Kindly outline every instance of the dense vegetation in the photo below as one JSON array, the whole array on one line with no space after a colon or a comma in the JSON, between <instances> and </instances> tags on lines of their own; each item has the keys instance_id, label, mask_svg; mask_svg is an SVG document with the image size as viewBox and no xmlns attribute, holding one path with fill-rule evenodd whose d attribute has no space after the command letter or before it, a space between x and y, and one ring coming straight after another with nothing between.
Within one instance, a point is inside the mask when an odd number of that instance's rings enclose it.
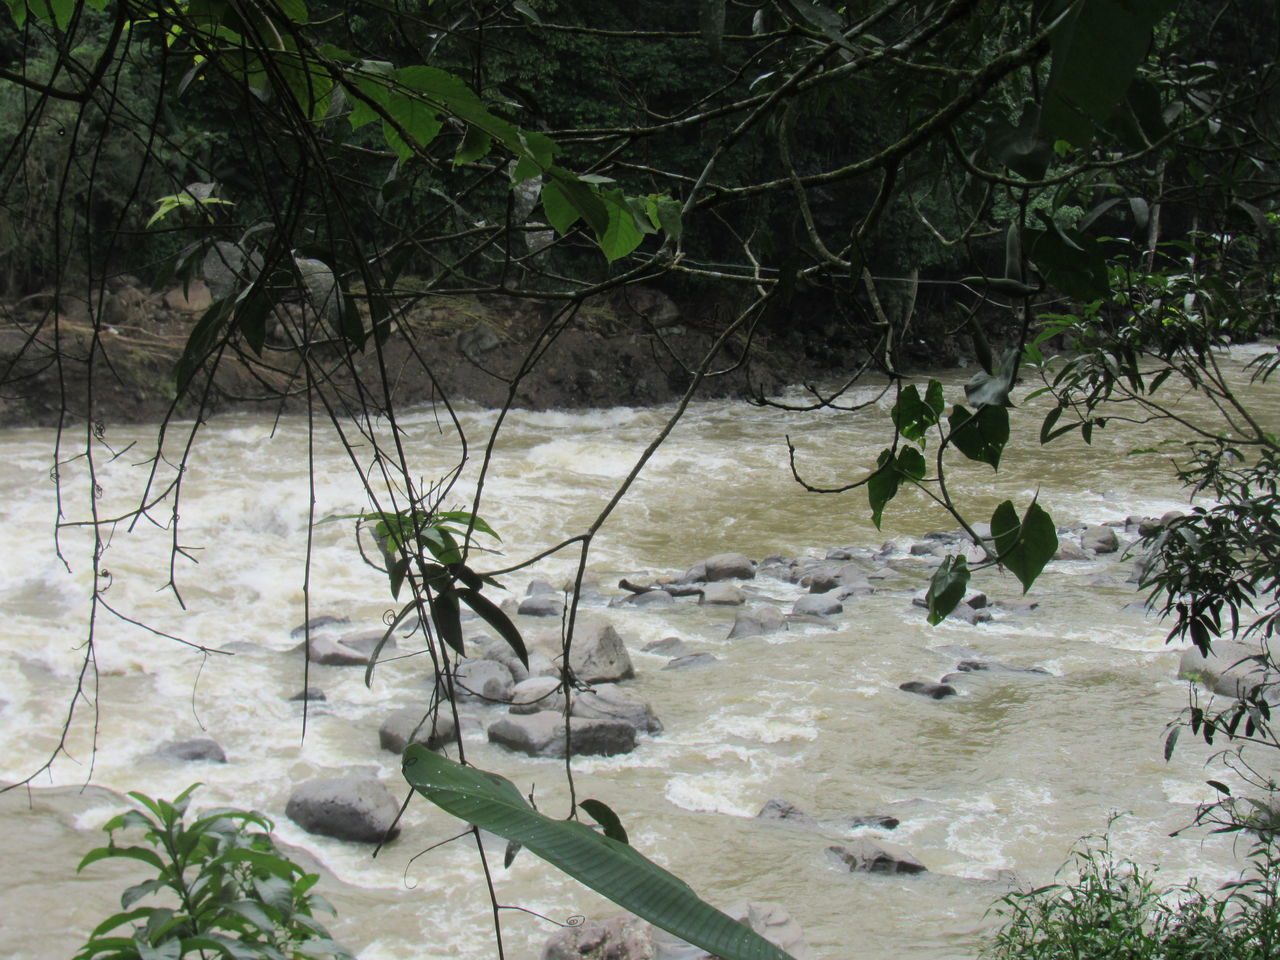
<instances>
[{"instance_id":1,"label":"dense vegetation","mask_svg":"<svg viewBox=\"0 0 1280 960\"><path fill-rule=\"evenodd\" d=\"M397 349L432 376L403 319L411 308L453 295L520 296L548 305L509 391L577 324L587 299L644 282L687 297L714 291L724 306L708 324L711 349L685 357L684 400L590 529L545 551L576 550L581 577L594 536L706 378L749 361L757 334L787 329L821 352L852 343L863 359L846 384L870 377L897 395L879 462L850 465L850 487L865 486L875 523L902 487L924 489L984 547L981 564L949 559L934 578L928 601L935 621L962 598L974 569L1006 567L1028 588L1055 550L1054 522L1039 503L1000 504L984 537L945 485L948 455L998 466L1027 381L1040 376L1056 402L1040 430L1044 443L1075 429L1085 437L1129 416L1182 420L1165 398L1176 385L1209 396L1223 419L1196 425L1181 476L1216 502L1153 534L1147 584L1181 635L1204 647L1225 634L1263 641L1276 630L1276 438L1235 396L1215 365L1218 348L1274 331L1280 294L1276 255L1280 160L1280 36L1275 5L1144 0L911 0L833 5L794 0L686 5L646 2L338 2L194 0L10 0L0 35L0 287L11 299L46 294L0 384L23 356L51 343L59 365L84 367L85 423L62 421L56 456L106 457L92 391L111 371L102 358L109 294L136 279L204 281L215 299L189 332L174 374L174 402L207 402L219 365L237 356L277 391L300 393L345 439L377 453L364 475L392 592L406 595L436 669L447 676L460 645L459 602L469 604L522 653L519 635L483 592L504 570L473 569L472 538L485 529L479 493L471 512L441 513L457 474L423 480L399 438L387 353ZM963 336L981 368L949 411L940 390L903 385L901 374L919 339ZM1193 708L1192 732L1275 747L1265 689L1215 713ZM408 779L434 802L506 803L505 787L453 764ZM772 954L757 942L729 948L694 896L655 917L732 957ZM626 902L655 877L621 840L528 821L537 836L571 835L633 865L613 897ZM177 526L182 476L148 492L133 515ZM68 302L79 299L89 319L82 353L60 347ZM94 514L96 575L113 520ZM843 391L814 393L811 408L842 405ZM1228 828L1259 827L1223 805ZM663 332L641 311L635 323L663 342Z\"/></svg>"}]
</instances>

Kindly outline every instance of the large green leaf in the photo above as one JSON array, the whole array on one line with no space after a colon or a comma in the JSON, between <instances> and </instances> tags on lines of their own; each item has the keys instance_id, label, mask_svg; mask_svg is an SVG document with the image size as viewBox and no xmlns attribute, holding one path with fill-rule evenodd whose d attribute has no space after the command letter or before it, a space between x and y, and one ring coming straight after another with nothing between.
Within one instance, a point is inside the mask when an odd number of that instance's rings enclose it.
<instances>
[{"instance_id":1,"label":"large green leaf","mask_svg":"<svg viewBox=\"0 0 1280 960\"><path fill-rule=\"evenodd\" d=\"M701 900L686 883L623 843L602 835L580 822L551 819L533 809L510 780L476 768L459 765L419 745L410 745L404 753L403 770L407 781L415 790L454 816L524 847L625 909L724 960L793 960L784 951Z\"/></svg>"},{"instance_id":2,"label":"large green leaf","mask_svg":"<svg viewBox=\"0 0 1280 960\"><path fill-rule=\"evenodd\" d=\"M967 458L998 468L1001 455L1010 435L1008 408L998 405L979 406L976 415L957 403L948 418L951 429L950 442Z\"/></svg>"},{"instance_id":3,"label":"large green leaf","mask_svg":"<svg viewBox=\"0 0 1280 960\"><path fill-rule=\"evenodd\" d=\"M1176 0L1078 0L1054 29L1051 37L1052 63L1044 97L1039 128L1042 137L1051 141L1063 139L1078 147L1084 147L1093 136L1094 124L1106 122L1124 98L1138 66L1148 51L1153 26L1176 5Z\"/></svg>"},{"instance_id":4,"label":"large green leaf","mask_svg":"<svg viewBox=\"0 0 1280 960\"><path fill-rule=\"evenodd\" d=\"M936 625L946 618L965 596L970 578L970 572L966 559L962 554L945 558L933 576L926 594L928 621L931 625Z\"/></svg>"},{"instance_id":5,"label":"large green leaf","mask_svg":"<svg viewBox=\"0 0 1280 960\"><path fill-rule=\"evenodd\" d=\"M1025 593L1057 551L1058 543L1056 529L1048 513L1033 500L1020 522L1011 501L1004 501L994 510L990 525L1000 563L1012 572L1022 584Z\"/></svg>"}]
</instances>

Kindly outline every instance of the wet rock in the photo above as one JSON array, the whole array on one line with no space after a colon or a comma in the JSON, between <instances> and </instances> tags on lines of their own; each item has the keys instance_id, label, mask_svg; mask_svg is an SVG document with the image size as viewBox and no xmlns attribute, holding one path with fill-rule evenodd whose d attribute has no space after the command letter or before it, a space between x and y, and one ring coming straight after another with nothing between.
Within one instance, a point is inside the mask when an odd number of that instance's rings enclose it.
<instances>
[{"instance_id":1,"label":"wet rock","mask_svg":"<svg viewBox=\"0 0 1280 960\"><path fill-rule=\"evenodd\" d=\"M625 721L572 717L567 731L562 715L549 711L525 715L507 715L494 722L488 729L488 741L531 756L565 758L567 746L574 755L601 755L609 756L631 752L636 746L636 728Z\"/></svg>"},{"instance_id":2,"label":"wet rock","mask_svg":"<svg viewBox=\"0 0 1280 960\"><path fill-rule=\"evenodd\" d=\"M718 662L718 658L709 653L701 652L671 659L662 669L667 670L695 669L711 666Z\"/></svg>"},{"instance_id":3,"label":"wet rock","mask_svg":"<svg viewBox=\"0 0 1280 960\"><path fill-rule=\"evenodd\" d=\"M897 873L915 874L927 872L927 868L916 857L900 846L876 840L859 839L842 846L832 846L827 849L828 856L837 863L852 872Z\"/></svg>"},{"instance_id":4,"label":"wet rock","mask_svg":"<svg viewBox=\"0 0 1280 960\"><path fill-rule=\"evenodd\" d=\"M900 819L889 815L861 815L849 817L846 823L847 828L852 829L866 828L867 827L886 830L896 829L900 824Z\"/></svg>"},{"instance_id":5,"label":"wet rock","mask_svg":"<svg viewBox=\"0 0 1280 960\"><path fill-rule=\"evenodd\" d=\"M1053 560L1073 562L1086 560L1091 557L1075 540L1059 538L1058 547L1052 558Z\"/></svg>"},{"instance_id":6,"label":"wet rock","mask_svg":"<svg viewBox=\"0 0 1280 960\"><path fill-rule=\"evenodd\" d=\"M811 826L816 826L817 822L814 818L803 811L787 800L780 798L773 798L766 802L756 816L757 819L784 821L793 824Z\"/></svg>"},{"instance_id":7,"label":"wet rock","mask_svg":"<svg viewBox=\"0 0 1280 960\"><path fill-rule=\"evenodd\" d=\"M1086 550L1091 550L1096 554L1108 554L1116 552L1119 548L1119 542L1115 530L1109 526L1095 525L1087 525L1081 535L1081 546Z\"/></svg>"},{"instance_id":8,"label":"wet rock","mask_svg":"<svg viewBox=\"0 0 1280 960\"><path fill-rule=\"evenodd\" d=\"M482 659L465 659L454 665L453 680L453 688L459 700L477 699L495 702L510 702L514 681L510 671L505 665L494 660Z\"/></svg>"},{"instance_id":9,"label":"wet rock","mask_svg":"<svg viewBox=\"0 0 1280 960\"><path fill-rule=\"evenodd\" d=\"M564 926L550 938L543 949L541 960L653 960L654 955L649 922L633 915L627 914L603 920L588 920L576 926Z\"/></svg>"},{"instance_id":10,"label":"wet rock","mask_svg":"<svg viewBox=\"0 0 1280 960\"><path fill-rule=\"evenodd\" d=\"M723 912L731 918L748 927L796 960L812 960L813 954L805 939L799 924L785 908L778 903L759 901L740 901L725 908ZM665 930L651 926L650 931L653 947L652 960L716 960L703 949L691 945Z\"/></svg>"},{"instance_id":11,"label":"wet rock","mask_svg":"<svg viewBox=\"0 0 1280 960\"><path fill-rule=\"evenodd\" d=\"M1273 704L1280 703L1280 674L1269 672L1260 660L1261 650L1258 645L1221 640L1214 643L1208 656L1203 655L1196 647L1189 647L1181 653L1178 676L1201 683L1219 695L1242 699L1259 687L1265 687L1267 701Z\"/></svg>"},{"instance_id":12,"label":"wet rock","mask_svg":"<svg viewBox=\"0 0 1280 960\"><path fill-rule=\"evenodd\" d=\"M641 650L645 652L672 657L679 657L689 654L689 648L681 638L672 636L646 643Z\"/></svg>"},{"instance_id":13,"label":"wet rock","mask_svg":"<svg viewBox=\"0 0 1280 960\"><path fill-rule=\"evenodd\" d=\"M624 606L649 607L661 607L672 606L675 602L675 598L665 590L655 589L639 593L625 595L610 602L610 607Z\"/></svg>"},{"instance_id":14,"label":"wet rock","mask_svg":"<svg viewBox=\"0 0 1280 960\"><path fill-rule=\"evenodd\" d=\"M634 668L622 639L612 625L601 619L585 619L580 621L576 629L569 660L570 668L579 681L588 683L611 682L633 678Z\"/></svg>"},{"instance_id":15,"label":"wet rock","mask_svg":"<svg viewBox=\"0 0 1280 960\"><path fill-rule=\"evenodd\" d=\"M524 598L519 602L516 612L521 615L533 617L561 617L564 611L564 603L558 596L547 594L540 594Z\"/></svg>"},{"instance_id":16,"label":"wet rock","mask_svg":"<svg viewBox=\"0 0 1280 960\"><path fill-rule=\"evenodd\" d=\"M400 755L410 743L422 744L429 749L437 749L449 742L456 742L458 738L455 721L450 712L442 707L433 719L427 706L401 708L392 713L382 724L379 731L379 742L382 749Z\"/></svg>"},{"instance_id":17,"label":"wet rock","mask_svg":"<svg viewBox=\"0 0 1280 960\"><path fill-rule=\"evenodd\" d=\"M654 734L660 733L665 729L648 704L632 697L614 685L600 685L593 690L580 693L573 701L571 712L572 716L593 719L620 720L629 723L639 731Z\"/></svg>"},{"instance_id":18,"label":"wet rock","mask_svg":"<svg viewBox=\"0 0 1280 960\"><path fill-rule=\"evenodd\" d=\"M741 553L724 553L707 558L703 563L705 573L703 578L706 583L735 579L755 579L755 566L751 560Z\"/></svg>"},{"instance_id":19,"label":"wet rock","mask_svg":"<svg viewBox=\"0 0 1280 960\"><path fill-rule=\"evenodd\" d=\"M490 660L501 664L506 667L510 674L514 683L519 683L529 678L531 672L505 641L488 639L477 647L478 658ZM533 666L533 655L530 655L530 666Z\"/></svg>"},{"instance_id":20,"label":"wet rock","mask_svg":"<svg viewBox=\"0 0 1280 960\"><path fill-rule=\"evenodd\" d=\"M924 681L909 681L899 685L900 690L928 697L937 700L956 695L957 691L950 684Z\"/></svg>"},{"instance_id":21,"label":"wet rock","mask_svg":"<svg viewBox=\"0 0 1280 960\"><path fill-rule=\"evenodd\" d=\"M922 542L911 545L908 551L909 555L914 557L927 556L940 556L938 542Z\"/></svg>"},{"instance_id":22,"label":"wet rock","mask_svg":"<svg viewBox=\"0 0 1280 960\"><path fill-rule=\"evenodd\" d=\"M559 677L532 677L515 685L512 692L509 712L513 714L530 714L542 711L562 712L564 707L564 698Z\"/></svg>"},{"instance_id":23,"label":"wet rock","mask_svg":"<svg viewBox=\"0 0 1280 960\"><path fill-rule=\"evenodd\" d=\"M305 623L293 628L289 634L293 640L304 636L308 630L314 631L341 625L346 625L350 623L349 619L345 617L338 617L327 615L323 615L312 618Z\"/></svg>"},{"instance_id":24,"label":"wet rock","mask_svg":"<svg viewBox=\"0 0 1280 960\"><path fill-rule=\"evenodd\" d=\"M399 813L399 806L382 782L369 778L347 777L314 780L299 785L293 790L286 807L286 815L307 832L356 842L375 843L394 838L399 832L391 829Z\"/></svg>"},{"instance_id":25,"label":"wet rock","mask_svg":"<svg viewBox=\"0 0 1280 960\"><path fill-rule=\"evenodd\" d=\"M976 673L981 672L997 674L1014 674L1044 676L1051 676L1050 670L1040 667L1015 667L1000 662L977 659L965 659L957 663L956 670L962 673Z\"/></svg>"},{"instance_id":26,"label":"wet rock","mask_svg":"<svg viewBox=\"0 0 1280 960\"><path fill-rule=\"evenodd\" d=\"M330 637L322 635L311 635L309 643L305 640L295 648L295 652L303 651L311 662L315 664L347 667L368 666L369 655L346 645Z\"/></svg>"},{"instance_id":27,"label":"wet rock","mask_svg":"<svg viewBox=\"0 0 1280 960\"><path fill-rule=\"evenodd\" d=\"M320 687L309 686L289 698L291 702L310 701L324 701L328 698Z\"/></svg>"},{"instance_id":28,"label":"wet rock","mask_svg":"<svg viewBox=\"0 0 1280 960\"><path fill-rule=\"evenodd\" d=\"M948 618L959 620L972 625L989 622L994 618L991 612L988 608L975 609L967 603L961 602L948 614Z\"/></svg>"},{"instance_id":29,"label":"wet rock","mask_svg":"<svg viewBox=\"0 0 1280 960\"><path fill-rule=\"evenodd\" d=\"M344 634L336 639L342 647L352 649L364 655L366 660L372 656L373 652L386 634L385 629L374 629ZM398 647L396 638L393 634L386 637L386 642L383 646L379 656Z\"/></svg>"},{"instance_id":30,"label":"wet rock","mask_svg":"<svg viewBox=\"0 0 1280 960\"><path fill-rule=\"evenodd\" d=\"M202 761L218 763L226 763L227 759L224 751L215 740L208 738L196 738L187 740L171 741L163 744L155 750L152 756L159 759L189 762Z\"/></svg>"},{"instance_id":31,"label":"wet rock","mask_svg":"<svg viewBox=\"0 0 1280 960\"><path fill-rule=\"evenodd\" d=\"M756 605L739 611L727 639L731 639L772 634L785 629L785 617L773 606Z\"/></svg>"},{"instance_id":32,"label":"wet rock","mask_svg":"<svg viewBox=\"0 0 1280 960\"><path fill-rule=\"evenodd\" d=\"M700 602L704 604L717 605L742 605L746 601L746 596L741 589L730 583L709 583L704 587Z\"/></svg>"},{"instance_id":33,"label":"wet rock","mask_svg":"<svg viewBox=\"0 0 1280 960\"><path fill-rule=\"evenodd\" d=\"M835 597L824 594L810 594L796 600L792 610L793 614L803 616L832 616L843 612L843 604Z\"/></svg>"},{"instance_id":34,"label":"wet rock","mask_svg":"<svg viewBox=\"0 0 1280 960\"><path fill-rule=\"evenodd\" d=\"M526 596L531 596L550 595L557 596L560 592L551 584L544 580L533 580L528 585L526 591Z\"/></svg>"},{"instance_id":35,"label":"wet rock","mask_svg":"<svg viewBox=\"0 0 1280 960\"><path fill-rule=\"evenodd\" d=\"M802 586L807 586L811 594L823 594L835 591L843 592L843 596L871 594L875 591L862 567L853 563L837 565L824 565L816 568L803 575L798 582Z\"/></svg>"}]
</instances>

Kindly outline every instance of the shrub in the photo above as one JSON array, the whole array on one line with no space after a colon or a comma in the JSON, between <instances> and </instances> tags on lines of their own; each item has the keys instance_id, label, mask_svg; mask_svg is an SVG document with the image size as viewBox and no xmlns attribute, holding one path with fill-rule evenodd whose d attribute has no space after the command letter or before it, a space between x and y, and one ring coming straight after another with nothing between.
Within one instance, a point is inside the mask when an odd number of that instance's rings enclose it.
<instances>
[{"instance_id":1,"label":"shrub","mask_svg":"<svg viewBox=\"0 0 1280 960\"><path fill-rule=\"evenodd\" d=\"M312 917L316 907L334 912L329 904L311 890L320 877L308 873L278 850L270 833L273 823L261 814L235 809L211 810L187 824L185 816L194 785L171 802L134 792L129 795L142 807L116 816L104 826L110 837L108 844L85 855L77 871L104 858L131 858L156 868L156 877L130 887L121 895L121 910L97 926L73 960L176 960L187 956L233 960L308 960L324 956L352 960L352 955L334 942L325 928ZM116 833L141 827L147 845L117 846ZM160 894L166 905L138 907L134 904L153 894Z\"/></svg>"}]
</instances>

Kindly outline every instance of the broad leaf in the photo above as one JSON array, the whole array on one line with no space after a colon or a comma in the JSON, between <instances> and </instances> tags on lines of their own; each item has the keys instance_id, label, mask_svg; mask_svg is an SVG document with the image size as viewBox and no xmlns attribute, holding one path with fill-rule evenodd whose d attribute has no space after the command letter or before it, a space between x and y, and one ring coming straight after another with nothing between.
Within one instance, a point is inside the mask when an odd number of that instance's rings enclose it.
<instances>
[{"instance_id":1,"label":"broad leaf","mask_svg":"<svg viewBox=\"0 0 1280 960\"><path fill-rule=\"evenodd\" d=\"M978 407L989 405L1006 405L1016 372L1018 368L1019 356L1017 348L1012 348L1003 355L998 366L992 372L982 371L975 374L965 385L965 394L970 403Z\"/></svg>"},{"instance_id":2,"label":"broad leaf","mask_svg":"<svg viewBox=\"0 0 1280 960\"><path fill-rule=\"evenodd\" d=\"M945 558L931 579L926 598L928 613L928 622L932 625L936 625L946 618L965 596L970 578L970 572L966 559L962 554Z\"/></svg>"},{"instance_id":3,"label":"broad leaf","mask_svg":"<svg viewBox=\"0 0 1280 960\"><path fill-rule=\"evenodd\" d=\"M917 387L913 384L903 389L891 411L891 416L895 426L904 438L917 443L923 443L928 429L937 423L940 410L933 405L934 395L930 393L928 403L921 398ZM937 384L939 399L941 394L941 388L937 381L931 381L930 390Z\"/></svg>"},{"instance_id":4,"label":"broad leaf","mask_svg":"<svg viewBox=\"0 0 1280 960\"><path fill-rule=\"evenodd\" d=\"M1009 415L1006 407L998 405L979 406L976 415L957 403L948 419L951 429L949 440L968 459L986 463L997 469L1004 448L1010 436Z\"/></svg>"},{"instance_id":5,"label":"broad leaf","mask_svg":"<svg viewBox=\"0 0 1280 960\"><path fill-rule=\"evenodd\" d=\"M872 519L877 529L881 526L883 508L896 495L900 482L900 476L895 468L892 450L886 449L878 457L878 469L868 479L867 486L869 503L872 513Z\"/></svg>"},{"instance_id":6,"label":"broad leaf","mask_svg":"<svg viewBox=\"0 0 1280 960\"><path fill-rule=\"evenodd\" d=\"M623 908L724 960L792 960L785 952L701 900L688 885L629 846L601 834L580 822L554 820L533 809L508 779L471 767L464 767L414 743L404 751L403 772L410 786L447 812L482 829L521 845Z\"/></svg>"},{"instance_id":7,"label":"broad leaf","mask_svg":"<svg viewBox=\"0 0 1280 960\"><path fill-rule=\"evenodd\" d=\"M579 802L578 806L589 814L602 828L605 836L624 844L629 844L629 838L618 816L609 806L598 800L592 799L585 799Z\"/></svg>"},{"instance_id":8,"label":"broad leaf","mask_svg":"<svg viewBox=\"0 0 1280 960\"><path fill-rule=\"evenodd\" d=\"M1049 515L1033 500L1020 522L1011 501L1004 501L994 511L990 524L999 562L1012 572L1022 584L1025 593L1057 551L1058 543L1056 529Z\"/></svg>"}]
</instances>

